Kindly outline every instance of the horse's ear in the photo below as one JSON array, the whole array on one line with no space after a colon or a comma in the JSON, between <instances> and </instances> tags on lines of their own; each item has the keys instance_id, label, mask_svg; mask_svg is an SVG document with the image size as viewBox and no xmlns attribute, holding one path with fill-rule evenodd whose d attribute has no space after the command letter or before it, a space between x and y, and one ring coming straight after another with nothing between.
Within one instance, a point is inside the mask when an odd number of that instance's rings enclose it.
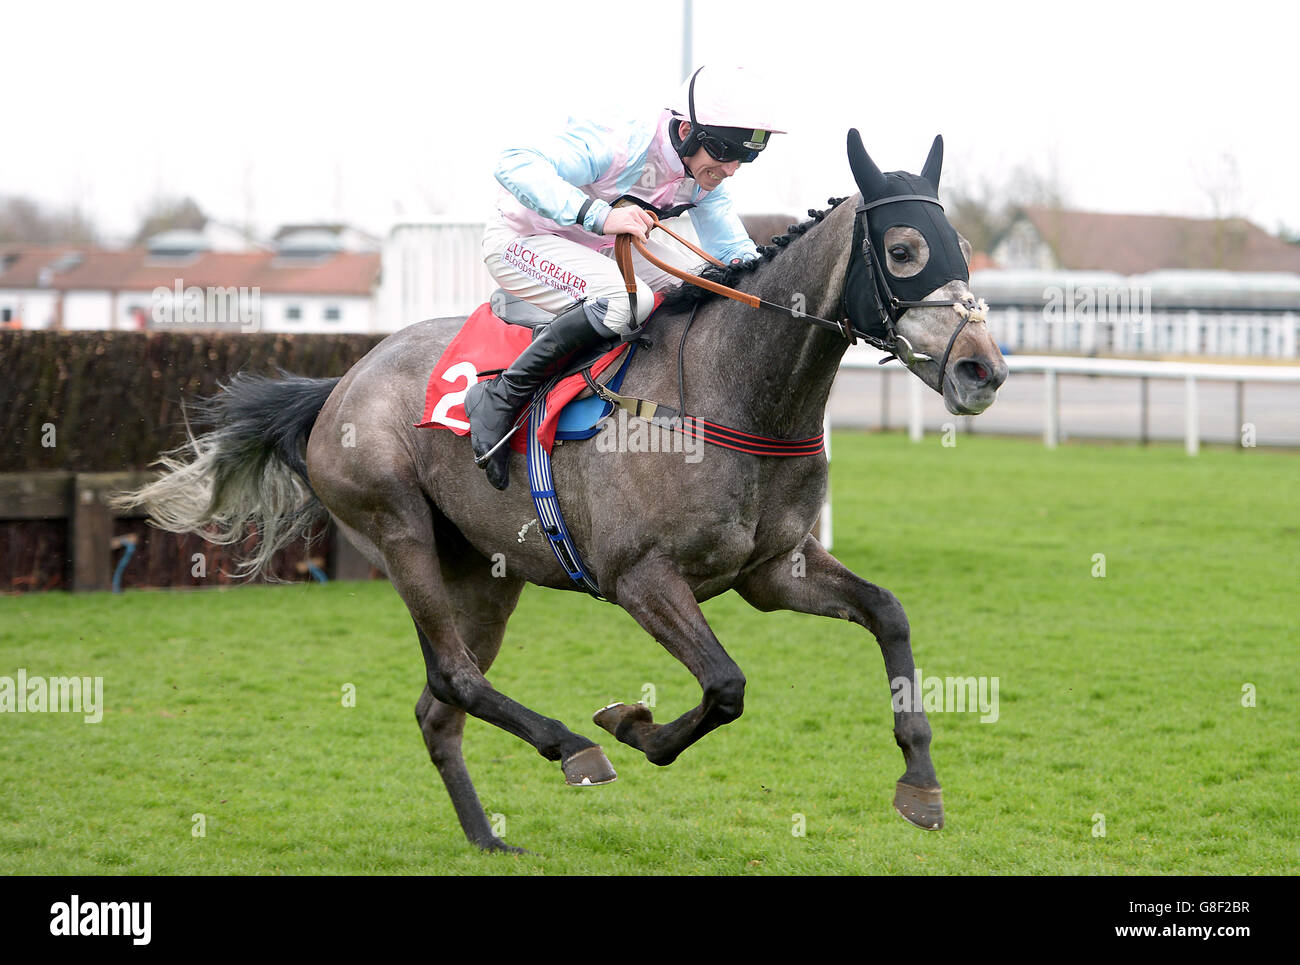
<instances>
[{"instance_id":1,"label":"horse's ear","mask_svg":"<svg viewBox=\"0 0 1300 965\"><path fill-rule=\"evenodd\" d=\"M864 200L875 200L885 193L885 180L883 174L867 154L857 129L850 129L847 141L849 163L855 180Z\"/></svg>"},{"instance_id":2,"label":"horse's ear","mask_svg":"<svg viewBox=\"0 0 1300 965\"><path fill-rule=\"evenodd\" d=\"M943 156L943 140L941 135L936 135L928 156L921 172L921 177L928 181L937 191L939 187Z\"/></svg>"}]
</instances>

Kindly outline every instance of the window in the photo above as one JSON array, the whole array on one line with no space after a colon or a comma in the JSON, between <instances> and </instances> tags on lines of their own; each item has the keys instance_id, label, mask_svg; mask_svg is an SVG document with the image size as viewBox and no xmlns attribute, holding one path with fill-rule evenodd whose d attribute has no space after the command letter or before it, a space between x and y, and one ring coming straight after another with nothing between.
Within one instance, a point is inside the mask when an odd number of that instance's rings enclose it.
<instances>
[{"instance_id":1,"label":"window","mask_svg":"<svg viewBox=\"0 0 1300 965\"><path fill-rule=\"evenodd\" d=\"M287 306L285 310L285 317L286 321L297 321L301 320L301 307L295 304Z\"/></svg>"},{"instance_id":2,"label":"window","mask_svg":"<svg viewBox=\"0 0 1300 965\"><path fill-rule=\"evenodd\" d=\"M341 317L341 311L338 305L327 305L324 310L324 319L327 321L339 321Z\"/></svg>"},{"instance_id":3,"label":"window","mask_svg":"<svg viewBox=\"0 0 1300 965\"><path fill-rule=\"evenodd\" d=\"M12 308L4 308L0 310L0 322L6 323L12 321Z\"/></svg>"}]
</instances>

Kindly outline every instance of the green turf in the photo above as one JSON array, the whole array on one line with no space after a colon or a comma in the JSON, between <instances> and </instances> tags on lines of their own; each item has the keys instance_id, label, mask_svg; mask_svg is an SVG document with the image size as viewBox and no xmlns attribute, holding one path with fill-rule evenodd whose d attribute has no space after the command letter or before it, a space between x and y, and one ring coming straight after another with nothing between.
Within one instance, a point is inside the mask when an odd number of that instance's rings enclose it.
<instances>
[{"instance_id":1,"label":"green turf","mask_svg":"<svg viewBox=\"0 0 1300 965\"><path fill-rule=\"evenodd\" d=\"M506 840L534 850L535 856L480 855L466 844L413 721L424 670L404 607L386 584L337 584L184 592L27 596L0 600L0 675L103 675L107 710L97 726L62 714L0 714L0 873L119 873L784 874L796 873L1293 874L1297 871L1296 707L1300 705L1296 645L1300 456L1288 452L1205 450L1193 460L1174 447L1072 446L1049 452L1036 443L961 436L955 448L888 435L837 434L834 439L835 554L857 572L895 591L909 611L917 660L927 674L1000 678L1000 720L982 724L975 713L932 713L935 764L945 789L948 828L932 834L905 825L889 804L903 762L892 738L888 686L873 638L850 624L794 614L757 614L731 593L704 606L714 629L749 679L744 718L708 736L668 769L656 768L591 724L594 709L654 684L660 721L697 703L696 682L621 611L568 592L526 590L490 679L506 693L602 742L621 777L610 786L576 790L524 743L476 720L467 725L466 754L486 810L503 817ZM355 685L356 707L342 707L341 687ZM1257 706L1241 706L1245 683L1257 688ZM206 815L206 837L192 836L194 814ZM1093 577L1095 553L1105 553L1106 577ZM1104 814L1105 837L1094 836L1094 814ZM803 814L806 836L791 834Z\"/></svg>"}]
</instances>

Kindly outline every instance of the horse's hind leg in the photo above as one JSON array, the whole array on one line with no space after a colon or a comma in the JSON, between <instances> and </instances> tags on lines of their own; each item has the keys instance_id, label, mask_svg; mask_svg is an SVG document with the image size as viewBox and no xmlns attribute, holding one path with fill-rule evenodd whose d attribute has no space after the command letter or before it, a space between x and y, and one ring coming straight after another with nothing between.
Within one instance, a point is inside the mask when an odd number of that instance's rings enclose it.
<instances>
[{"instance_id":1,"label":"horse's hind leg","mask_svg":"<svg viewBox=\"0 0 1300 965\"><path fill-rule=\"evenodd\" d=\"M437 700L426 686L416 706L416 717L431 758L448 792L460 823L469 841L485 851L499 850L522 853L523 849L507 845L493 833L468 773L462 753L462 736L466 715L464 711Z\"/></svg>"},{"instance_id":2,"label":"horse's hind leg","mask_svg":"<svg viewBox=\"0 0 1300 965\"><path fill-rule=\"evenodd\" d=\"M474 609L485 597L497 600L490 619L504 622L519 592L518 584L505 578L493 582L490 562L467 547L462 536L443 519L414 484L405 484L398 472L375 476L373 488L361 492L350 482L331 493L331 512L355 532L364 533L384 561L386 572L414 619L426 665L426 687L433 700L498 726L533 745L546 759L560 762L567 783L594 785L612 782L617 776L600 748L590 740L506 697L490 685L483 674L488 661L474 650L493 655L500 644L500 628L495 629L490 649L478 641L479 633L461 634L478 616ZM468 838L484 847L484 821L459 753L456 716L431 704L421 718L433 713L431 756L442 761L450 780L448 787ZM335 477L322 474L312 480L321 491L321 480L338 483Z\"/></svg>"},{"instance_id":3,"label":"horse's hind leg","mask_svg":"<svg viewBox=\"0 0 1300 965\"><path fill-rule=\"evenodd\" d=\"M507 575L493 576L491 561L478 554L450 524L441 519L437 531L441 579L451 604L455 629L482 673L486 674L499 653L508 621L517 604L524 582ZM437 699L426 684L416 708L416 716L430 755L448 791L459 820L468 840L482 849L526 853L521 849L506 844L494 834L469 776L462 752L462 738L466 715L465 711ZM428 650L432 645L417 624L422 649Z\"/></svg>"},{"instance_id":4,"label":"horse's hind leg","mask_svg":"<svg viewBox=\"0 0 1300 965\"><path fill-rule=\"evenodd\" d=\"M777 557L747 573L734 587L756 609L764 611L783 609L850 620L868 629L879 641L892 690L898 680L915 688L915 667L911 648L909 623L900 603L889 591L863 580L830 555L811 535L799 547L804 563L797 576L789 558ZM907 821L926 830L942 828L944 819L941 791L930 756L931 730L918 694L912 689L908 708L894 707L894 736L905 758L906 771L897 783L894 806Z\"/></svg>"},{"instance_id":5,"label":"horse's hind leg","mask_svg":"<svg viewBox=\"0 0 1300 965\"><path fill-rule=\"evenodd\" d=\"M444 551L439 560L443 584L455 607L452 616L457 631L483 674L487 673L499 651L509 617L517 604L524 581L511 578L491 576L491 564L466 543L462 536L442 520L438 535L439 545ZM523 849L507 845L493 833L469 775L462 752L462 737L466 716L465 711L437 699L426 684L416 706L415 715L430 756L448 792L461 825L470 842L485 850L524 853ZM383 565L383 556L369 540L339 520L344 533L375 565ZM422 650L431 646L416 623Z\"/></svg>"},{"instance_id":6,"label":"horse's hind leg","mask_svg":"<svg viewBox=\"0 0 1300 965\"><path fill-rule=\"evenodd\" d=\"M544 717L500 693L489 684L450 616L458 606L444 585L436 563L431 531L383 547L391 579L415 619L425 660L427 686L434 697L505 730L533 745L546 760L560 761L568 784L597 784L610 782L617 776L595 743L569 730L560 721Z\"/></svg>"},{"instance_id":7,"label":"horse's hind leg","mask_svg":"<svg viewBox=\"0 0 1300 965\"><path fill-rule=\"evenodd\" d=\"M394 584L410 608L420 630L430 690L436 698L506 730L532 744L545 758L563 762L569 783L600 783L614 778L611 771L599 781L592 775L585 781L568 766L575 755L596 747L590 740L572 732L560 722L542 716L496 691L486 680L477 662L471 658L462 629L477 637L482 608L512 585L511 597L517 597L518 588L511 579L492 577L490 561L470 549L459 533L443 520L435 539L432 534L406 534L394 545L385 548ZM488 621L504 623L505 615L493 615ZM594 757L586 754L583 759L594 762ZM502 633L503 625L492 632Z\"/></svg>"},{"instance_id":8,"label":"horse's hind leg","mask_svg":"<svg viewBox=\"0 0 1300 965\"><path fill-rule=\"evenodd\" d=\"M489 577L489 564L476 554L456 555L457 566L442 566L449 594L458 604L454 618L458 632L473 656L481 672L486 674L499 652L507 622L517 603L523 583L517 580ZM469 841L482 849L524 853L522 849L505 844L492 830L467 770L462 751L462 737L466 716L465 711L436 699L426 684L416 707L416 717L431 758L448 792L460 823ZM416 625L423 649L431 645Z\"/></svg>"}]
</instances>

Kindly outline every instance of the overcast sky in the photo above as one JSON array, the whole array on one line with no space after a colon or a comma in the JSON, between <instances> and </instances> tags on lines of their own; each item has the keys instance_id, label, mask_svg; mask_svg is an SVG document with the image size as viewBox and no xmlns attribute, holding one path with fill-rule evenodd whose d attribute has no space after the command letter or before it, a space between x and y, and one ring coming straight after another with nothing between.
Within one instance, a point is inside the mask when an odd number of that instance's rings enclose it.
<instances>
[{"instance_id":1,"label":"overcast sky","mask_svg":"<svg viewBox=\"0 0 1300 965\"><path fill-rule=\"evenodd\" d=\"M0 193L81 206L109 234L130 234L151 196L189 194L219 220L271 229L284 222L344 219L380 234L394 224L439 214L484 219L497 192L491 173L496 154L579 113L618 117L659 110L681 79L681 0L411 3L158 2L16 3L0 0L6 87L0 98ZM1208 216L1215 192L1267 229L1300 228L1295 7L1278 3L1149 3L855 2L759 0L740 4L695 0L694 61L761 66L772 79L772 97L790 132L730 182L740 211L793 213L853 190L843 147L846 130L856 125L881 168L919 170L935 132L946 137L945 182L998 181L1019 164L1058 180L1073 208Z\"/></svg>"}]
</instances>

